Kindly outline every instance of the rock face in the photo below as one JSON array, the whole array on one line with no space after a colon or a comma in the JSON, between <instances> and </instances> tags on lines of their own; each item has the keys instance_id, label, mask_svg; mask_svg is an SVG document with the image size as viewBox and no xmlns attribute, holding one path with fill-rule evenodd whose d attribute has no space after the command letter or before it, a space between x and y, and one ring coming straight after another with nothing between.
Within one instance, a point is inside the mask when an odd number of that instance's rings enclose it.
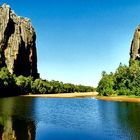
<instances>
[{"instance_id":1,"label":"rock face","mask_svg":"<svg viewBox=\"0 0 140 140\"><path fill-rule=\"evenodd\" d=\"M30 20L28 18L24 18L16 15L11 9L9 6L10 5L2 4L4 5L0 6L0 67L5 66L6 66L11 74L21 75L28 76L32 76L36 78L39 76L37 70L37 62L36 45L35 40L36 42L36 35L34 29L31 24Z\"/></svg>"},{"instance_id":2,"label":"rock face","mask_svg":"<svg viewBox=\"0 0 140 140\"><path fill-rule=\"evenodd\" d=\"M131 45L130 55L130 59L135 60L140 60L140 24L136 29L134 35Z\"/></svg>"}]
</instances>

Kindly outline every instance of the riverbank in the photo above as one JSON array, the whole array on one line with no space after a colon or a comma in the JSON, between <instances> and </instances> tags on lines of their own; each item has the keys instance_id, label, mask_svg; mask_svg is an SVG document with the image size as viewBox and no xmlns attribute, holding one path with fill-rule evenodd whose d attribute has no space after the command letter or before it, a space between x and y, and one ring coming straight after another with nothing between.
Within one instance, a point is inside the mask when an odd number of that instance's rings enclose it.
<instances>
[{"instance_id":1,"label":"riverbank","mask_svg":"<svg viewBox=\"0 0 140 140\"><path fill-rule=\"evenodd\" d=\"M24 97L33 97L48 98L81 98L94 97L99 100L112 101L127 102L140 102L140 97L138 96L98 96L98 92L85 92L81 93L66 93L50 94L36 94L22 95Z\"/></svg>"},{"instance_id":2,"label":"riverbank","mask_svg":"<svg viewBox=\"0 0 140 140\"><path fill-rule=\"evenodd\" d=\"M109 101L113 101L126 102L140 102L140 97L138 96L96 96L96 99Z\"/></svg>"},{"instance_id":3,"label":"riverbank","mask_svg":"<svg viewBox=\"0 0 140 140\"><path fill-rule=\"evenodd\" d=\"M37 94L23 95L21 96L28 97L34 97L49 98L81 98L92 97L96 97L98 94L98 92L84 92L80 93L65 93L51 94Z\"/></svg>"}]
</instances>

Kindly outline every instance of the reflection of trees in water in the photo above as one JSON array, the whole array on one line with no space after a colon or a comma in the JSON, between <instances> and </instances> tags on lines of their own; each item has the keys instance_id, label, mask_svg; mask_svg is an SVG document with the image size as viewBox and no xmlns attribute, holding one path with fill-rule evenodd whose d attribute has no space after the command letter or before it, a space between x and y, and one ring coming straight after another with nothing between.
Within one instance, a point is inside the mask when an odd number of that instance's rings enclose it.
<instances>
[{"instance_id":1,"label":"reflection of trees in water","mask_svg":"<svg viewBox=\"0 0 140 140\"><path fill-rule=\"evenodd\" d=\"M140 104L138 103L121 103L121 105L117 107L118 122L122 127L130 133L130 131L132 136L133 134L133 138L136 140L139 140L140 138L140 118L139 120L140 116Z\"/></svg>"},{"instance_id":2,"label":"reflection of trees in water","mask_svg":"<svg viewBox=\"0 0 140 140\"><path fill-rule=\"evenodd\" d=\"M104 128L103 128L105 132L112 133L111 135L122 138L127 139L129 139L140 140L140 105L139 103L135 103L119 102L100 101L99 101L98 110L99 112L98 117L100 122L98 122L104 126ZM111 130L112 128L112 132Z\"/></svg>"},{"instance_id":3,"label":"reflection of trees in water","mask_svg":"<svg viewBox=\"0 0 140 140\"><path fill-rule=\"evenodd\" d=\"M33 107L32 102L32 100L28 99L14 98L10 98L6 100L5 99L1 99L0 102L0 140L35 140L35 132L36 130L34 121L31 118L30 120L24 119L28 116L32 116L32 112L31 111Z\"/></svg>"}]
</instances>

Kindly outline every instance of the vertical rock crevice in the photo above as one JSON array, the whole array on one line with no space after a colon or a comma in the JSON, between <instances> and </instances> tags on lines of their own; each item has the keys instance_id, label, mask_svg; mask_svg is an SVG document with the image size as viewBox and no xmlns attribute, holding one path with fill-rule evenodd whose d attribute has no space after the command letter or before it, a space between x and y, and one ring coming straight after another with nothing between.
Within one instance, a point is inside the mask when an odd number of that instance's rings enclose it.
<instances>
[{"instance_id":1,"label":"vertical rock crevice","mask_svg":"<svg viewBox=\"0 0 140 140\"><path fill-rule=\"evenodd\" d=\"M9 38L10 38L13 33L14 35L15 30L15 26L13 21L10 17L9 20L9 21L6 28L4 32L4 43L3 41L4 46L3 46L5 50L6 48L8 44L7 45Z\"/></svg>"}]
</instances>

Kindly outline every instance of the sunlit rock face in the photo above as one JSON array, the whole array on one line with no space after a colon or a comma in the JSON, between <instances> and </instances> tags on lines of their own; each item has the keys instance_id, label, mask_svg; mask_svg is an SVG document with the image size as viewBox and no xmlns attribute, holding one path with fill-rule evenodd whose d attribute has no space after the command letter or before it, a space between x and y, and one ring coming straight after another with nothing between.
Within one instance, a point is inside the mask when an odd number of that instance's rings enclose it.
<instances>
[{"instance_id":1,"label":"sunlit rock face","mask_svg":"<svg viewBox=\"0 0 140 140\"><path fill-rule=\"evenodd\" d=\"M16 15L11 9L9 5L3 4L4 5L0 6L0 67L5 66L6 66L11 74L21 75L28 76L38 77L37 66L37 62L36 43L36 34L33 27L32 26L30 21L28 18L24 18Z\"/></svg>"},{"instance_id":2,"label":"sunlit rock face","mask_svg":"<svg viewBox=\"0 0 140 140\"><path fill-rule=\"evenodd\" d=\"M130 55L130 59L135 60L140 60L140 24L136 29L134 35L131 45Z\"/></svg>"}]
</instances>

